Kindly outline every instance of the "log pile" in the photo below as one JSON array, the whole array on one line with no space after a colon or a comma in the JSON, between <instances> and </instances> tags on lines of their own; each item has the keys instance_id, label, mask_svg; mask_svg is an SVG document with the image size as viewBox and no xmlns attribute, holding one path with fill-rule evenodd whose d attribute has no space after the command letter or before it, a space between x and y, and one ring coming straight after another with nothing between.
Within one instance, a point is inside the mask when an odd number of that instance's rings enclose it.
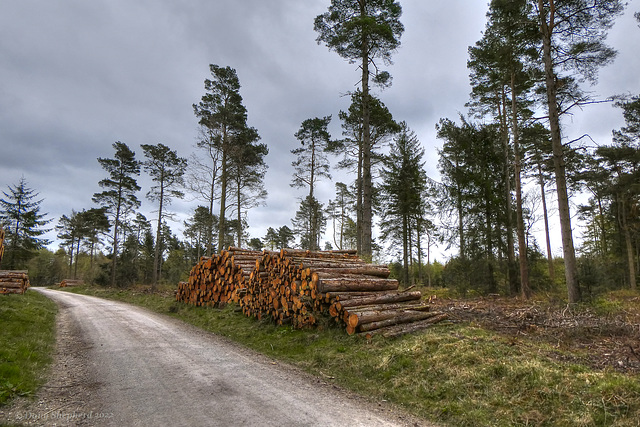
<instances>
[{"instance_id":1,"label":"log pile","mask_svg":"<svg viewBox=\"0 0 640 427\"><path fill-rule=\"evenodd\" d=\"M218 306L229 301L239 304L243 313L250 317L273 319L278 324L291 324L296 328L312 327L317 324L320 316L328 317L343 327L348 334L359 333L369 337L379 334L385 336L395 336L419 330L444 319L446 315L429 312L429 306L421 303L422 294L418 291L399 291L397 279L389 279L390 272L387 266L369 264L357 257L355 251L313 251L286 249L277 252L269 251L259 252L231 248L211 258L203 258L192 270L188 282L179 283L176 299L190 304Z\"/></svg>"},{"instance_id":2,"label":"log pile","mask_svg":"<svg viewBox=\"0 0 640 427\"><path fill-rule=\"evenodd\" d=\"M190 272L188 282L179 282L175 300L198 306L209 306L220 307L230 302L238 302L239 298L236 289L245 287L250 274L254 267L258 258L262 255L262 251L253 251L230 247L229 249L211 257L202 257L199 263L194 266Z\"/></svg>"},{"instance_id":3,"label":"log pile","mask_svg":"<svg viewBox=\"0 0 640 427\"><path fill-rule=\"evenodd\" d=\"M30 285L27 271L11 270L0 270L0 294L24 294Z\"/></svg>"},{"instance_id":4,"label":"log pile","mask_svg":"<svg viewBox=\"0 0 640 427\"><path fill-rule=\"evenodd\" d=\"M64 279L60 282L59 287L69 287L78 286L83 284L83 281L79 279Z\"/></svg>"}]
</instances>

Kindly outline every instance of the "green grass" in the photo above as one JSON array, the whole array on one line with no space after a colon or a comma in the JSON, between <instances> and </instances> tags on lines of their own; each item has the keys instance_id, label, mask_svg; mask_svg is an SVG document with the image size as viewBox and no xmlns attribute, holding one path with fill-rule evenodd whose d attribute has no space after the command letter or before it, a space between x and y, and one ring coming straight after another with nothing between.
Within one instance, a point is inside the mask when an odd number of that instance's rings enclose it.
<instances>
[{"instance_id":1,"label":"green grass","mask_svg":"<svg viewBox=\"0 0 640 427\"><path fill-rule=\"evenodd\" d=\"M596 371L582 365L557 362L545 356L554 350L541 344L520 340L516 343L496 333L466 324L439 324L423 332L393 339L376 338L371 341L355 336L349 336L341 329L326 326L321 330L294 330L289 327L277 327L268 322L246 318L232 306L221 309L194 307L175 302L168 292L165 296L132 291L114 291L84 287L73 291L125 301L176 317L201 328L223 335L276 359L291 363L319 377L379 401L384 400L394 403L417 415L442 425L489 426L638 426L640 418L640 377L607 371Z\"/></svg>"},{"instance_id":2,"label":"green grass","mask_svg":"<svg viewBox=\"0 0 640 427\"><path fill-rule=\"evenodd\" d=\"M12 294L6 295L0 295L0 405L6 404L9 400L17 396L27 396L33 394L36 389L43 384L47 370L51 363L55 342L55 317L57 310L55 303L35 291L28 291L23 295Z\"/></svg>"}]
</instances>

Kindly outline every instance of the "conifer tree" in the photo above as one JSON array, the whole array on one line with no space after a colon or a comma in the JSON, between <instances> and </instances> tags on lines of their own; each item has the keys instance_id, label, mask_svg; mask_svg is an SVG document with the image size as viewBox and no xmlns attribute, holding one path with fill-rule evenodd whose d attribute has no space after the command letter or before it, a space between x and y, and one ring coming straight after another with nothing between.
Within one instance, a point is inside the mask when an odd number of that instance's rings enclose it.
<instances>
[{"instance_id":1,"label":"conifer tree","mask_svg":"<svg viewBox=\"0 0 640 427\"><path fill-rule=\"evenodd\" d=\"M184 194L180 189L184 183L183 177L187 163L186 159L179 157L176 151L171 149L162 143L156 145L144 144L141 145L146 159L143 164L144 168L149 174L155 183L146 195L149 200L158 202L158 210L156 240L156 246L154 256L154 266L152 287L152 291L154 291L159 279L160 259L161 255L160 250L162 243L161 225L164 219L168 216L165 207L171 203L172 198L183 198Z\"/></svg>"},{"instance_id":2,"label":"conifer tree","mask_svg":"<svg viewBox=\"0 0 640 427\"><path fill-rule=\"evenodd\" d=\"M358 62L361 70L362 114L362 240L362 256L369 258L372 254L373 184L371 169L372 158L370 124L370 82L384 86L389 86L391 77L387 71L381 71L375 60L381 60L386 64L391 64L391 55L399 46L404 27L399 20L403 10L398 2L391 0L332 0L327 12L316 17L313 28L318 32L317 42L326 44L328 48L351 62Z\"/></svg>"},{"instance_id":3,"label":"conifer tree","mask_svg":"<svg viewBox=\"0 0 640 427\"><path fill-rule=\"evenodd\" d=\"M0 199L0 225L5 229L5 253L2 259L3 268L13 270L26 267L26 263L35 255L37 250L42 248L49 244L48 240L40 237L48 231L44 228L51 220L46 219L46 213L40 213L40 206L44 199L38 199L39 193L28 186L26 179L22 176L17 185L8 186L8 192L3 192L4 197Z\"/></svg>"},{"instance_id":4,"label":"conifer tree","mask_svg":"<svg viewBox=\"0 0 640 427\"><path fill-rule=\"evenodd\" d=\"M102 192L94 194L92 200L99 205L103 207L111 218L113 228L112 243L112 256L111 285L116 286L116 274L120 229L127 213L139 207L140 203L136 194L140 189L134 176L140 175L140 162L135 159L135 153L124 143L118 141L112 144L115 151L114 158L98 158L98 162L110 176L100 181L99 186L106 189Z\"/></svg>"}]
</instances>

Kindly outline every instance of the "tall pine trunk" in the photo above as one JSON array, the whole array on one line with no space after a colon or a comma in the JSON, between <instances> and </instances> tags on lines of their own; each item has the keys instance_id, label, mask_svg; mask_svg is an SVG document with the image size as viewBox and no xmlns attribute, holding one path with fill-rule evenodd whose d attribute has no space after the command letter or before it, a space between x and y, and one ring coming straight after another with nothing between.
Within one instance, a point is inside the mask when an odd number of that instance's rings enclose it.
<instances>
[{"instance_id":1,"label":"tall pine trunk","mask_svg":"<svg viewBox=\"0 0 640 427\"><path fill-rule=\"evenodd\" d=\"M511 174L510 165L509 138L506 114L506 96L504 87L503 85L498 109L499 113L505 160L504 166L505 194L506 207L505 220L507 243L507 263L509 286L509 291L511 295L515 295L518 291L518 282L515 264L515 247L513 235L512 207L511 198Z\"/></svg>"},{"instance_id":2,"label":"tall pine trunk","mask_svg":"<svg viewBox=\"0 0 640 427\"><path fill-rule=\"evenodd\" d=\"M581 294L577 276L577 266L572 234L570 210L566 178L566 166L562 143L557 95L556 77L553 66L551 40L554 23L554 4L552 0L548 23L543 0L538 0L540 15L540 26L543 44L543 57L548 108L553 154L553 158L558 204L565 269L565 276L569 303L578 303L581 299Z\"/></svg>"},{"instance_id":3,"label":"tall pine trunk","mask_svg":"<svg viewBox=\"0 0 640 427\"><path fill-rule=\"evenodd\" d=\"M156 241L154 255L154 259L153 276L151 289L153 293L154 292L158 283L159 277L160 254L162 235L161 231L162 227L162 213L163 207L164 185L164 179L165 178L161 177L160 184L159 207L158 211Z\"/></svg>"},{"instance_id":4,"label":"tall pine trunk","mask_svg":"<svg viewBox=\"0 0 640 427\"><path fill-rule=\"evenodd\" d=\"M512 117L512 132L515 163L515 181L517 228L519 254L520 276L520 293L522 298L527 299L531 297L531 291L529 281L529 273L527 255L527 248L523 213L522 186L521 176L522 164L522 157L520 151L517 111L518 112L517 98L515 91L515 75L512 71L511 75Z\"/></svg>"},{"instance_id":5,"label":"tall pine trunk","mask_svg":"<svg viewBox=\"0 0 640 427\"><path fill-rule=\"evenodd\" d=\"M367 35L363 32L362 46L361 50L362 68L363 136L363 186L362 239L362 255L366 260L371 261L372 253L372 187L371 164L370 117L369 78L369 47ZM362 19L366 17L365 2L360 0L360 10Z\"/></svg>"},{"instance_id":6,"label":"tall pine trunk","mask_svg":"<svg viewBox=\"0 0 640 427\"><path fill-rule=\"evenodd\" d=\"M226 147L222 150L221 169L221 186L220 205L218 237L218 241L217 254L222 252L224 245L226 222L225 214L226 208L226 200L228 179L227 164L228 152L227 154L229 143L226 127L223 131L223 145Z\"/></svg>"},{"instance_id":7,"label":"tall pine trunk","mask_svg":"<svg viewBox=\"0 0 640 427\"><path fill-rule=\"evenodd\" d=\"M547 253L548 269L550 279L553 283L555 280L555 269L553 261L553 257L551 249L550 236L547 205L546 202L545 185L542 173L542 168L540 164L538 164L538 172L539 182L541 193L542 204L545 232L546 249Z\"/></svg>"}]
</instances>

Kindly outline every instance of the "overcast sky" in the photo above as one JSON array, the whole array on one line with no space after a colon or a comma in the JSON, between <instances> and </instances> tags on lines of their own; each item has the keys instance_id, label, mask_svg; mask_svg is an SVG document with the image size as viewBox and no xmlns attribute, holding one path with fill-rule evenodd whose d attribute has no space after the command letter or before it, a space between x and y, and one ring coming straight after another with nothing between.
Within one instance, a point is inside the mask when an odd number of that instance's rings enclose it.
<instances>
[{"instance_id":1,"label":"overcast sky","mask_svg":"<svg viewBox=\"0 0 640 427\"><path fill-rule=\"evenodd\" d=\"M291 189L291 151L298 143L294 136L304 119L333 115L332 132L339 138L338 111L348 109L349 97L344 94L355 89L359 79L357 67L317 43L312 20L327 9L330 0L55 0L0 0L0 192L18 183L21 177L44 199L41 206L55 225L61 215L93 207L92 195L101 190L97 183L108 176L98 163L97 157L114 157L113 142L124 141L143 160L140 144L166 144L185 158L196 152L197 120L191 107L204 95L204 80L210 77L209 63L236 68L250 125L258 129L262 141L268 145L266 188L269 194L265 205L249 212L250 236L263 237L268 227L290 226L304 189ZM487 0L402 0L404 32L400 49L393 56L394 64L388 68L393 77L393 86L378 94L397 120L405 120L426 148L428 174L437 179L437 149L443 143L435 138L435 126L441 117L457 119L469 97L467 49L480 38L486 23ZM608 43L619 51L616 62L601 71L598 86L590 89L602 97L623 93L640 94L640 31L632 13L640 9L639 1L631 1L629 8L610 33ZM620 111L607 104L578 110L564 128L568 139L588 132L599 144L610 143L612 130L624 125ZM168 208L180 214L180 221L169 225L182 238L182 223L202 201L187 199L175 202ZM144 173L140 178L142 213L152 220L154 206L144 198L150 182ZM316 195L323 204L333 197L334 183L326 181ZM353 180L336 172L335 180Z\"/></svg>"}]
</instances>

